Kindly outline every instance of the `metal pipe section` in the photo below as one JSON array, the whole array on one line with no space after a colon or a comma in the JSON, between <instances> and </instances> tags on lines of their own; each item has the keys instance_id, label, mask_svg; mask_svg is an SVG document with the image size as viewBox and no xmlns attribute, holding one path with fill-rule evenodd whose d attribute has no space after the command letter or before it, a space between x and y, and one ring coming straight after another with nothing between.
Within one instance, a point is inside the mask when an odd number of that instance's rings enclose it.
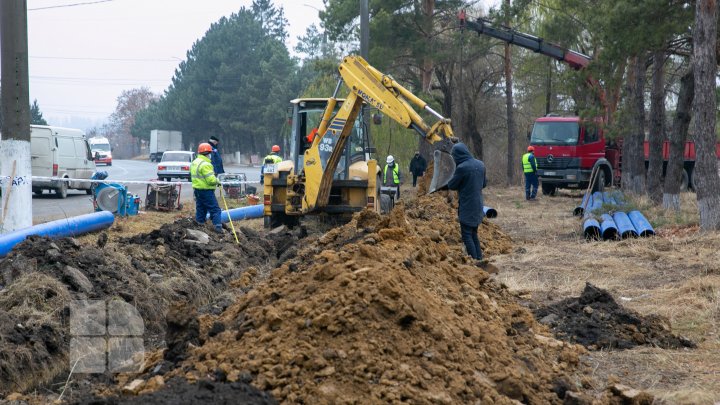
<instances>
[{"instance_id":1,"label":"metal pipe section","mask_svg":"<svg viewBox=\"0 0 720 405\"><path fill-rule=\"evenodd\" d=\"M603 214L601 217L600 229L603 240L612 240L617 239L618 235L618 230L616 225L612 217L608 214Z\"/></svg>"},{"instance_id":2,"label":"metal pipe section","mask_svg":"<svg viewBox=\"0 0 720 405\"><path fill-rule=\"evenodd\" d=\"M0 257L6 256L14 246L23 241L29 236L35 235L40 236L45 236L51 238L72 237L99 230L110 227L113 224L115 217L111 212L105 211L101 211L93 213L49 222L37 225L0 236Z\"/></svg>"},{"instance_id":3,"label":"metal pipe section","mask_svg":"<svg viewBox=\"0 0 720 405\"><path fill-rule=\"evenodd\" d=\"M615 212L613 216L613 220L614 220L621 237L624 239L630 237L637 237L638 234L627 214L623 212Z\"/></svg>"},{"instance_id":4,"label":"metal pipe section","mask_svg":"<svg viewBox=\"0 0 720 405\"><path fill-rule=\"evenodd\" d=\"M230 221L231 218L234 221L247 219L262 218L264 205L257 204L259 205L254 205L232 209L225 211L221 211L221 222L226 223Z\"/></svg>"},{"instance_id":5,"label":"metal pipe section","mask_svg":"<svg viewBox=\"0 0 720 405\"><path fill-rule=\"evenodd\" d=\"M584 221L583 230L583 234L585 238L589 240L591 239L595 240L599 239L601 234L601 230L600 225L596 219L592 218L589 218Z\"/></svg>"},{"instance_id":6,"label":"metal pipe section","mask_svg":"<svg viewBox=\"0 0 720 405\"><path fill-rule=\"evenodd\" d=\"M444 120L445 118L439 113L435 111L430 107L427 105L425 105L424 110L428 112L440 120Z\"/></svg>"},{"instance_id":7,"label":"metal pipe section","mask_svg":"<svg viewBox=\"0 0 720 405\"><path fill-rule=\"evenodd\" d=\"M490 218L496 218L497 216L497 212L494 208L486 206L483 206L483 209L485 217Z\"/></svg>"},{"instance_id":8,"label":"metal pipe section","mask_svg":"<svg viewBox=\"0 0 720 405\"><path fill-rule=\"evenodd\" d=\"M654 229L649 222L640 211L635 210L627 214L629 218L636 230L640 237L646 237L655 235Z\"/></svg>"}]
</instances>

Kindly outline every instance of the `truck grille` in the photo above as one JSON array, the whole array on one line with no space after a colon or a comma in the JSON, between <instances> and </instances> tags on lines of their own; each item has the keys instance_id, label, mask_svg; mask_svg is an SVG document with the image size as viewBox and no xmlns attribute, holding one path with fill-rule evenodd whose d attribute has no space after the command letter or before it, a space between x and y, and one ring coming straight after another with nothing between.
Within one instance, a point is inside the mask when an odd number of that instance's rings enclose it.
<instances>
[{"instance_id":1,"label":"truck grille","mask_svg":"<svg viewBox=\"0 0 720 405\"><path fill-rule=\"evenodd\" d=\"M540 158L536 157L538 168L543 169L565 169L573 166L573 162L575 167L577 165L574 161L578 158L566 157L553 157L550 162L547 157Z\"/></svg>"}]
</instances>

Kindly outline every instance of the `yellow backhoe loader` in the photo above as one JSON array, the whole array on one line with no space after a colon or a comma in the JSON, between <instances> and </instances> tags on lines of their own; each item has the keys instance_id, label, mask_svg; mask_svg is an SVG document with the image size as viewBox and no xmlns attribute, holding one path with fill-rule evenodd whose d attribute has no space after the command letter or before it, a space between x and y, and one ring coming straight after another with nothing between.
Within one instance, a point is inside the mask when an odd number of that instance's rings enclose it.
<instances>
[{"instance_id":1,"label":"yellow backhoe loader","mask_svg":"<svg viewBox=\"0 0 720 405\"><path fill-rule=\"evenodd\" d=\"M264 171L263 203L266 226L296 225L300 217L308 214L323 213L334 215L350 214L368 208L380 211L379 195L380 173L376 160L370 158L371 148L367 129L361 117L363 105L393 119L404 127L414 130L430 144L454 139L449 119L434 111L423 101L387 75L380 72L358 56L346 56L339 67L340 79L332 97L328 99L297 99L292 101L292 129L290 147L290 159L277 164L266 164ZM434 169L430 192L444 188L454 172L455 165L447 151L435 150L434 155ZM431 125L425 122L412 105L436 117L437 121ZM343 81L351 91L343 100L337 97Z\"/></svg>"}]
</instances>

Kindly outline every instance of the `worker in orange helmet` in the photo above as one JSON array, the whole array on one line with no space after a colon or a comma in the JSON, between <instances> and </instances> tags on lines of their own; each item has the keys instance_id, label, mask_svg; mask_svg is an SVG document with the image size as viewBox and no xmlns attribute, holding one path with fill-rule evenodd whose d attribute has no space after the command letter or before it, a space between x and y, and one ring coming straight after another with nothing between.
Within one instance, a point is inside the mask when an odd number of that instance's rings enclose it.
<instances>
[{"instance_id":1,"label":"worker in orange helmet","mask_svg":"<svg viewBox=\"0 0 720 405\"><path fill-rule=\"evenodd\" d=\"M538 188L537 166L534 155L534 147L531 145L527 147L527 153L522 156L523 171L525 176L525 192L526 200L535 202Z\"/></svg>"},{"instance_id":2,"label":"worker in orange helmet","mask_svg":"<svg viewBox=\"0 0 720 405\"><path fill-rule=\"evenodd\" d=\"M213 147L208 143L201 143L198 147L198 157L191 163L190 172L191 179L196 205L196 222L204 225L208 212L216 232L223 233L221 221L221 210L215 195L215 190L220 184L215 175L214 170L210 156L213 151Z\"/></svg>"},{"instance_id":3,"label":"worker in orange helmet","mask_svg":"<svg viewBox=\"0 0 720 405\"><path fill-rule=\"evenodd\" d=\"M266 165L271 164L276 164L280 163L283 159L279 154L281 150L279 145L273 145L271 149L271 153L263 159L263 164L261 170L260 183L264 185L264 173Z\"/></svg>"}]
</instances>

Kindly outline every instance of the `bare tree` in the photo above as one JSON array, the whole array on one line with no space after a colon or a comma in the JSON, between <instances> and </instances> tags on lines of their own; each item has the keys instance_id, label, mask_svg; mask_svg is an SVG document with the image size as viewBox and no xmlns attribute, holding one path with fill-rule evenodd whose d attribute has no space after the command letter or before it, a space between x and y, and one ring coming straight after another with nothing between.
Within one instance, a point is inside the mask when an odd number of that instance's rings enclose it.
<instances>
[{"instance_id":1,"label":"bare tree","mask_svg":"<svg viewBox=\"0 0 720 405\"><path fill-rule=\"evenodd\" d=\"M665 135L664 127L665 117L665 89L664 70L665 54L663 50L657 50L653 56L652 82L651 95L650 122L649 141L649 165L647 173L647 192L652 202L659 205L662 201L662 186L663 164L662 148Z\"/></svg>"},{"instance_id":2,"label":"bare tree","mask_svg":"<svg viewBox=\"0 0 720 405\"><path fill-rule=\"evenodd\" d=\"M673 120L672 130L669 135L670 147L668 163L667 164L663 198L663 207L666 209L672 209L676 211L680 210L680 198L681 184L689 182L689 176L687 172L684 168L684 150L691 118L691 111L694 95L694 82L693 67L691 65L687 72L682 77L680 81L680 85L675 116Z\"/></svg>"},{"instance_id":3,"label":"bare tree","mask_svg":"<svg viewBox=\"0 0 720 405\"><path fill-rule=\"evenodd\" d=\"M718 161L716 155L716 89L715 82L717 67L716 47L717 39L717 0L697 0L695 14L695 27L693 34L694 81L695 85L694 128L696 151L695 181L701 228L705 230L720 230L720 178L718 174Z\"/></svg>"}]
</instances>

